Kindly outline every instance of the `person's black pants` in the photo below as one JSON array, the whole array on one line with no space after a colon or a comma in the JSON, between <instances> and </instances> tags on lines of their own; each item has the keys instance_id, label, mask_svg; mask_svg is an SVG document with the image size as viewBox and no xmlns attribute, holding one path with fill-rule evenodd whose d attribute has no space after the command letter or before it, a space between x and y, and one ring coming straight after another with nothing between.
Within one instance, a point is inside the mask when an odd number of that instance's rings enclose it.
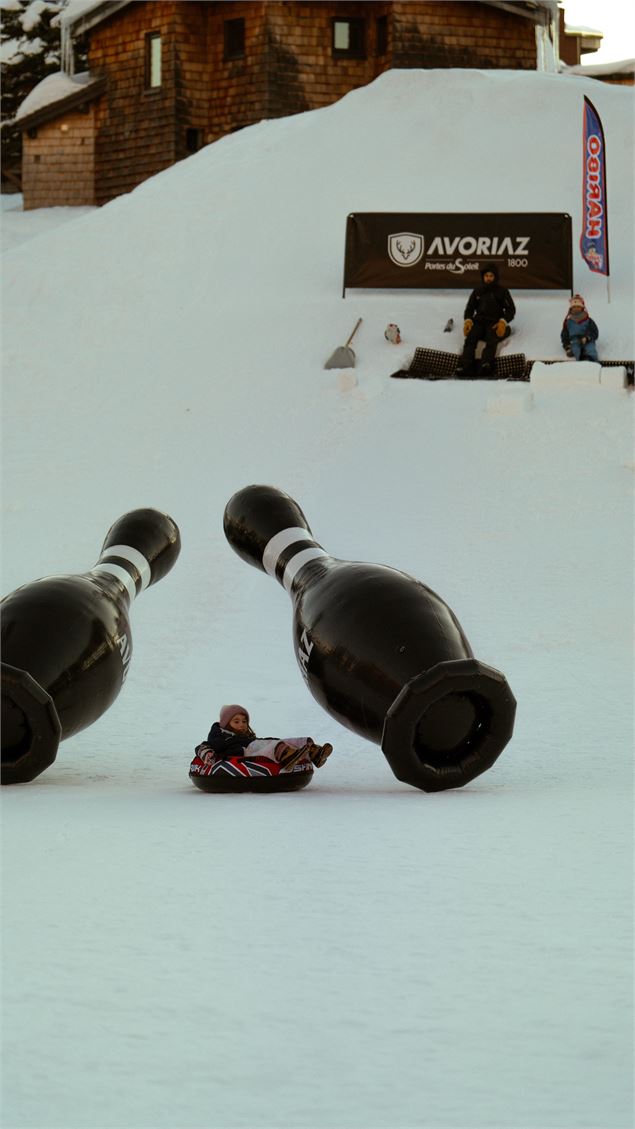
<instances>
[{"instance_id":1,"label":"person's black pants","mask_svg":"<svg viewBox=\"0 0 635 1129\"><path fill-rule=\"evenodd\" d=\"M485 341L485 345L480 362L489 364L493 366L497 347L501 339L497 335L490 321L484 322L475 321L465 340L461 361L462 366L467 368L475 363L475 352L477 344L481 340Z\"/></svg>"}]
</instances>

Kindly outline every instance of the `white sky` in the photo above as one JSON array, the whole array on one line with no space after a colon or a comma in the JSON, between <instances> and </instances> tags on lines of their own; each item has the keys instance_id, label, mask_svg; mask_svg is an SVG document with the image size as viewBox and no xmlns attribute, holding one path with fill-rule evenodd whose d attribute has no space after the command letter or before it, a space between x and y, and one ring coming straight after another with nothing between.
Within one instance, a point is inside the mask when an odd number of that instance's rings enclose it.
<instances>
[{"instance_id":1,"label":"white sky","mask_svg":"<svg viewBox=\"0 0 635 1129\"><path fill-rule=\"evenodd\" d=\"M584 26L603 32L602 48L597 52L583 56L582 62L589 65L613 62L635 57L635 7L626 0L568 0L564 4L566 26Z\"/></svg>"}]
</instances>

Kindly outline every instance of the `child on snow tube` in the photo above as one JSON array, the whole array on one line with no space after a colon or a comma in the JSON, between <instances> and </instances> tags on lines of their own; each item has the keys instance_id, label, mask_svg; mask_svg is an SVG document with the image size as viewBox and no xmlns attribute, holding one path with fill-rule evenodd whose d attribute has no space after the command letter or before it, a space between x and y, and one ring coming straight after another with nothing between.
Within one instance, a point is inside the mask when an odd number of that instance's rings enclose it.
<instances>
[{"instance_id":1,"label":"child on snow tube","mask_svg":"<svg viewBox=\"0 0 635 1129\"><path fill-rule=\"evenodd\" d=\"M310 737L288 738L257 738L250 725L249 713L243 706L236 704L222 706L219 715L219 720L213 723L206 741L197 746L190 767L190 776L214 776L218 774L247 777L276 776L294 771L309 771L323 767L332 751L331 744L318 745Z\"/></svg>"}]
</instances>

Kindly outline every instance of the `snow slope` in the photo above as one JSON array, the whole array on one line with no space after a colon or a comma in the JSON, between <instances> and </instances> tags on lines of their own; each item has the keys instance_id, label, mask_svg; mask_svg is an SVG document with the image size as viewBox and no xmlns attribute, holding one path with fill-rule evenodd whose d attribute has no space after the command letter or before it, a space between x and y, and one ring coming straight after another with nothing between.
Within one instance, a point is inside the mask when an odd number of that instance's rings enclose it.
<instances>
[{"instance_id":1,"label":"snow slope","mask_svg":"<svg viewBox=\"0 0 635 1129\"><path fill-rule=\"evenodd\" d=\"M600 357L633 358L633 93L577 77L505 72L391 72L327 109L261 124L226 138L109 205L29 239L5 254L3 292L3 592L46 573L85 571L95 562L107 527L126 510L150 504L173 515L184 545L174 571L132 608L134 659L121 697L98 723L61 746L56 764L33 784L2 790L4 1002L3 1128L24 1129L631 1129L632 985L632 395L587 366L545 366L530 385L388 380L417 344L460 349L460 331L441 332L449 315L461 326L465 292L354 292L340 299L345 217L351 211L568 210L579 232L582 98L587 92L602 116L608 146L612 272L610 288L576 256L575 280L600 328ZM478 657L505 672L519 705L515 736L493 769L463 790L430 796L397 782L379 750L334 723L308 695L292 654L290 600L276 583L236 558L222 535L223 508L234 491L251 482L272 482L298 499L319 542L336 557L389 563L421 578L453 606ZM227 700L246 704L259 733L308 731L336 751L305 793L266 797L205 797L186 778L191 752ZM514 348L536 357L562 357L558 337L567 296L520 292ZM323 371L323 363L362 315L355 371ZM382 336L387 321L399 323L405 343L392 347ZM484 120L505 161L483 152Z\"/></svg>"},{"instance_id":2,"label":"snow slope","mask_svg":"<svg viewBox=\"0 0 635 1129\"><path fill-rule=\"evenodd\" d=\"M1 218L0 223L0 246L3 253L20 245L32 238L39 236L57 226L91 213L96 210L93 206L71 207L62 207L35 209L22 212L23 198L21 193L3 193L0 197Z\"/></svg>"}]
</instances>

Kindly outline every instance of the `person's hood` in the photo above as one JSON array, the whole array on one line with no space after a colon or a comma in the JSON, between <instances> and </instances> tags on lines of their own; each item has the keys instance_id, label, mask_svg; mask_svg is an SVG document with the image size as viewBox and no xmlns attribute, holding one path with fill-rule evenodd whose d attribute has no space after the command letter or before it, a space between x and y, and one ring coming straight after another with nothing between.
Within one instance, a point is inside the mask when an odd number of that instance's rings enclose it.
<instances>
[{"instance_id":1,"label":"person's hood","mask_svg":"<svg viewBox=\"0 0 635 1129\"><path fill-rule=\"evenodd\" d=\"M499 284L499 274L497 265L493 263L489 263L484 265L480 268L480 275L484 284L484 276L486 272L490 272L494 274L494 285Z\"/></svg>"}]
</instances>

